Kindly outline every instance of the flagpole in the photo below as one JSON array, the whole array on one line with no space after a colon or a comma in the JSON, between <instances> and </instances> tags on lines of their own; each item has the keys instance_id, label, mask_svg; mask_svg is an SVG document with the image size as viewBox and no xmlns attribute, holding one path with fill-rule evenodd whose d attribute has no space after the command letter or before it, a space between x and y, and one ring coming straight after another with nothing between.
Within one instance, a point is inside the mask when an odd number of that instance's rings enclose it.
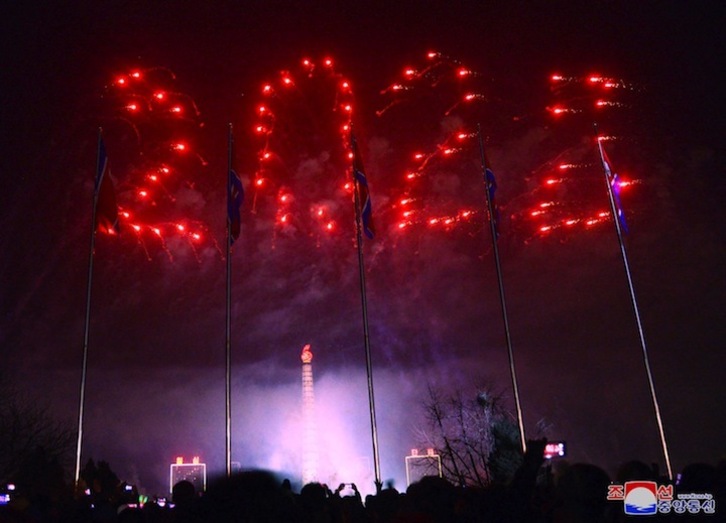
<instances>
[{"instance_id":1,"label":"flagpole","mask_svg":"<svg viewBox=\"0 0 726 523\"><path fill-rule=\"evenodd\" d=\"M355 216L356 224L356 236L362 310L367 379L368 394L374 467L375 484L377 494L381 491L382 485L380 467L379 451L372 372L372 365L368 319L365 272L362 248L362 227L359 183L355 174L355 154L356 148L354 148L353 167ZM351 145L354 142L351 124Z\"/></svg>"},{"instance_id":2,"label":"flagpole","mask_svg":"<svg viewBox=\"0 0 726 523\"><path fill-rule=\"evenodd\" d=\"M498 248L497 233L495 222L493 205L489 187L490 182L487 176L487 170L486 159L481 131L481 126L477 125L478 138L481 158L482 172L484 177L486 198L489 215L490 229L497 275L500 300L507 347L510 373L514 394L515 405L516 409L521 442L522 452L526 452L526 439L518 385L515 368L512 344L507 312L501 265Z\"/></svg>"},{"instance_id":3,"label":"flagpole","mask_svg":"<svg viewBox=\"0 0 726 523\"><path fill-rule=\"evenodd\" d=\"M226 426L225 431L226 440L225 447L226 471L228 477L231 476L231 363L231 246L232 242L231 235L231 220L228 214L227 220L226 255L226 323L225 374L225 422ZM229 209L231 195L231 184L230 175L232 168L233 132L233 127L230 122L228 125L228 167L226 177L227 196Z\"/></svg>"},{"instance_id":4,"label":"flagpole","mask_svg":"<svg viewBox=\"0 0 726 523\"><path fill-rule=\"evenodd\" d=\"M641 320L625 246L617 207L615 200L609 172L613 167L606 165L605 156L596 123L594 125L598 148L604 175L613 218L629 290L631 303L636 321L650 393L654 408L662 449L664 456L669 480L673 481L673 474L661 416L651 369Z\"/></svg>"},{"instance_id":5,"label":"flagpole","mask_svg":"<svg viewBox=\"0 0 726 523\"><path fill-rule=\"evenodd\" d=\"M81 458L85 402L85 394L87 371L88 349L90 322L90 312L95 241L97 204L100 187L98 177L101 167L101 150L102 130L99 126L98 132L97 147L96 177L92 205L92 215L90 237L89 257L87 283L86 304L84 331L84 336L80 390L76 455L75 471L74 478L74 487L78 488L80 476Z\"/></svg>"}]
</instances>

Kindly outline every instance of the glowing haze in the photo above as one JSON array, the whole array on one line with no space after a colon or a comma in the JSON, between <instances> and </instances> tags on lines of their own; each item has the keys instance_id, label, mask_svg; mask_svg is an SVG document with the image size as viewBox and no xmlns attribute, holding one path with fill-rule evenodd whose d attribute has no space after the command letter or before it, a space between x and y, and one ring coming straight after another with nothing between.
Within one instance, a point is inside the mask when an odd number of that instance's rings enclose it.
<instances>
[{"instance_id":1,"label":"glowing haze","mask_svg":"<svg viewBox=\"0 0 726 523\"><path fill-rule=\"evenodd\" d=\"M481 126L489 166L496 177L496 202L501 220L499 244L526 429L534 437L538 420L546 420L550 438L567 441L568 459L613 467L626 460L662 461L596 142L598 134L619 180L617 188L631 233L626 239L674 465L714 460L724 445L714 412L723 394L723 216L722 135L720 65L722 1L708 9L653 3L645 8L610 2L432 4L413 13L404 4L323 6L294 2L283 9L222 0L181 10L162 3L92 3L69 10L15 6L2 37L10 82L3 84L4 145L0 215L0 338L4 363L27 392L47 399L60 419L76 420L87 272L89 227L97 128L102 126L121 213L121 236L98 235L95 256L84 458L106 459L120 476L154 493L167 488L169 464L178 456L199 456L215 472L224 469L224 244L228 122L234 123L236 168L245 186L241 236L232 247L233 459L245 468L270 467L295 481L301 471L300 347L309 342L315 352L315 394L321 452L320 469L330 483L355 481L364 493L373 486L362 465L372 456L368 411L347 126L352 120L370 188L377 235L364 243L382 477L404 488L404 457L418 442L428 384L473 394L484 385L509 394L510 388L476 129Z\"/></svg>"}]
</instances>

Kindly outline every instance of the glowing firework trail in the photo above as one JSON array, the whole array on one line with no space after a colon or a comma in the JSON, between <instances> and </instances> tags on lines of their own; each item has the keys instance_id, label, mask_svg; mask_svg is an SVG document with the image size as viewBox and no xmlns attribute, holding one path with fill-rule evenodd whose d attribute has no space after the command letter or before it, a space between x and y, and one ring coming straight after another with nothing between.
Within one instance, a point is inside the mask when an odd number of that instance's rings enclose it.
<instances>
[{"instance_id":1,"label":"glowing firework trail","mask_svg":"<svg viewBox=\"0 0 726 523\"><path fill-rule=\"evenodd\" d=\"M474 139L477 135L473 125L477 114L487 97L476 90L476 80L482 76L457 60L433 51L426 54L424 63L420 66L403 68L402 78L381 91L385 105L375 113L389 122L401 117L398 113L416 110L443 127L443 139L432 143L430 134L419 139L428 142L406 156L411 159L402 176L403 194L394 198L394 209L398 211L394 228L403 231L415 226L448 230L467 222L471 223L479 203L473 199L467 204L465 196L475 194ZM470 168L472 173L471 180L458 176L459 172L466 173ZM407 134L413 136L421 133L412 130ZM461 188L462 184L470 187L470 191Z\"/></svg>"},{"instance_id":2,"label":"glowing firework trail","mask_svg":"<svg viewBox=\"0 0 726 523\"><path fill-rule=\"evenodd\" d=\"M319 246L322 239L345 231L339 224L348 210L344 203L352 198L352 185L344 177L349 126L354 110L352 86L349 81L336 71L331 57L318 61L305 59L300 62L299 69L281 71L276 80L264 83L261 88L261 102L257 105L254 132L261 139L257 155L258 165L252 184L253 188L252 212L270 216L273 221L273 246L278 236L289 237L299 234L316 237Z\"/></svg>"},{"instance_id":3,"label":"glowing firework trail","mask_svg":"<svg viewBox=\"0 0 726 523\"><path fill-rule=\"evenodd\" d=\"M188 245L198 260L197 249L207 235L208 227L199 220L185 215L182 203L192 199L201 199L185 175L188 171L196 171L206 166L206 161L194 147L195 135L200 127L198 107L190 96L172 88L176 77L167 69L158 67L144 70L137 69L116 76L106 88L105 98L110 101L111 123L108 127L109 140L127 161L116 173L122 173L118 194L121 216L126 228L134 231L139 244L150 259L147 242L157 243L171 261L175 258L172 252L181 242ZM129 131L133 133L133 144L128 139ZM210 238L217 249L216 240Z\"/></svg>"},{"instance_id":4,"label":"glowing firework trail","mask_svg":"<svg viewBox=\"0 0 726 523\"><path fill-rule=\"evenodd\" d=\"M589 175L596 164L590 150L572 146L532 174L532 178L538 185L525 196L532 202L520 212L516 213L516 219L523 223L530 223L533 230L532 237L545 237L559 231L559 239L576 231L588 231L609 222L610 216L606 208L596 208L592 210L593 202L598 200L594 185ZM546 109L556 121L563 123L567 121L579 122L586 118L594 118L596 114L602 117L604 111L628 107L628 104L615 99L615 95L636 89L634 85L597 74L581 76L569 76L555 74L550 77L551 89L557 101ZM633 181L618 179L615 187L618 191L631 185ZM600 136L601 140L614 140L615 136Z\"/></svg>"}]
</instances>

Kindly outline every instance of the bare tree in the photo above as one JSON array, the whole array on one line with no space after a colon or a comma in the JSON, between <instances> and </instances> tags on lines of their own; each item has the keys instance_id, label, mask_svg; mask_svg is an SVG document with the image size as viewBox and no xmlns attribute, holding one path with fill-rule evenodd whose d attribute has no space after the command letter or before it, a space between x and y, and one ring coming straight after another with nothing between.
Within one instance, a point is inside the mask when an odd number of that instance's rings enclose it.
<instances>
[{"instance_id":1,"label":"bare tree","mask_svg":"<svg viewBox=\"0 0 726 523\"><path fill-rule=\"evenodd\" d=\"M37 466L39 456L43 456L43 461L61 466L69 465L72 457L75 434L68 423L56 420L47 405L21 394L5 375L0 372L0 450L0 481L9 481L18 476L27 466Z\"/></svg>"},{"instance_id":2,"label":"bare tree","mask_svg":"<svg viewBox=\"0 0 726 523\"><path fill-rule=\"evenodd\" d=\"M474 395L466 396L459 390L447 396L430 385L424 406L426 426L418 431L419 442L424 446L435 449L440 456L443 476L456 485L485 486L493 482L500 483L508 480L522 461L517 423L513 415L505 408L503 397L489 390L484 390ZM439 473L431 469L430 474Z\"/></svg>"}]
</instances>

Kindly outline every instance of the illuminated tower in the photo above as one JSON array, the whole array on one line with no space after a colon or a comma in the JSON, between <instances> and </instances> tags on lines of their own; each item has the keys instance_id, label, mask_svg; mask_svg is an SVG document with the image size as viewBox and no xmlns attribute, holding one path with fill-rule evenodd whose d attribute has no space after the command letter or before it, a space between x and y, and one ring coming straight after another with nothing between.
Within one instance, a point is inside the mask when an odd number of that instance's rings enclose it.
<instances>
[{"instance_id":1,"label":"illuminated tower","mask_svg":"<svg viewBox=\"0 0 726 523\"><path fill-rule=\"evenodd\" d=\"M315 481L317 474L317 456L315 422L314 385L312 367L312 361L313 355L310 349L310 345L306 344L303 348L301 356L302 364L302 391L303 413L303 438L302 461L302 479L303 485Z\"/></svg>"}]
</instances>

